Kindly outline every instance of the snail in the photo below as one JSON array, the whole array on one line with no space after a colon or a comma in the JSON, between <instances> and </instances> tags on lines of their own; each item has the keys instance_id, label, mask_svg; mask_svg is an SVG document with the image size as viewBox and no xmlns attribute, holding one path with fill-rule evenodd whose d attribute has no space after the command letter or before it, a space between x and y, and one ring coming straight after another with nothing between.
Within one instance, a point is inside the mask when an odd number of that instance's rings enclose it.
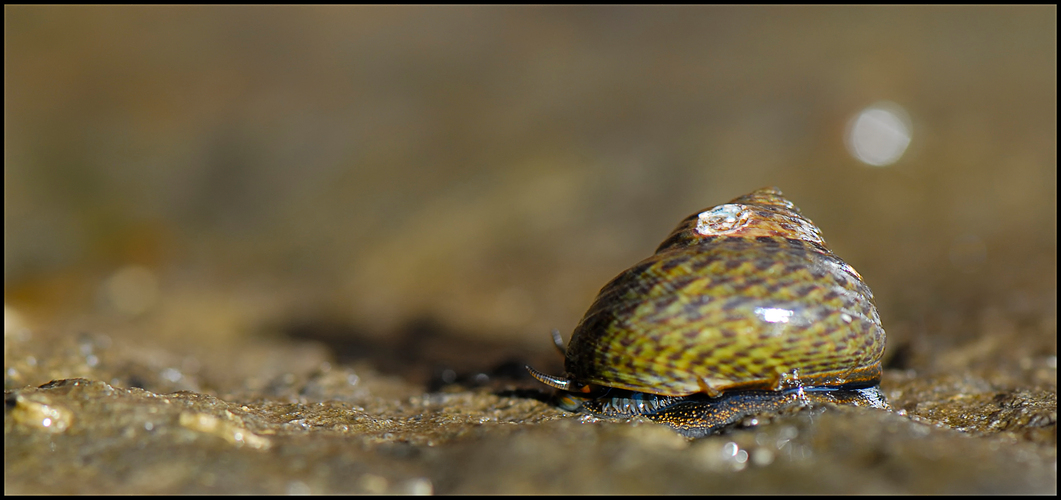
<instances>
[{"instance_id":1,"label":"snail","mask_svg":"<svg viewBox=\"0 0 1061 500\"><path fill-rule=\"evenodd\" d=\"M632 266L605 285L575 329L566 350L559 332L553 330L553 342L565 358L565 375L555 377L526 366L535 379L558 390L560 408L606 417L642 416L669 425L684 436L699 437L716 433L751 416L824 402L878 408L889 408L879 387L885 337L871 292L857 271L834 254L826 245L820 230L774 187L763 188L685 218L650 257Z\"/></svg>"}]
</instances>

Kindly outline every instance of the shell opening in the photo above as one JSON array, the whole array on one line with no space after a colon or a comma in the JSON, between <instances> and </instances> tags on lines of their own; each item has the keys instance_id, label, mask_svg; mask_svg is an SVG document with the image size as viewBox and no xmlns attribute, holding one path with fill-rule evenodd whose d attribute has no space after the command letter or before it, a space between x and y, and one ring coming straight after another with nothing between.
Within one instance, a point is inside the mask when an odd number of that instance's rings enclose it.
<instances>
[{"instance_id":1,"label":"shell opening","mask_svg":"<svg viewBox=\"0 0 1061 500\"><path fill-rule=\"evenodd\" d=\"M718 396L722 393L718 389L714 387L703 377L697 377L697 382L701 392L713 398Z\"/></svg>"}]
</instances>

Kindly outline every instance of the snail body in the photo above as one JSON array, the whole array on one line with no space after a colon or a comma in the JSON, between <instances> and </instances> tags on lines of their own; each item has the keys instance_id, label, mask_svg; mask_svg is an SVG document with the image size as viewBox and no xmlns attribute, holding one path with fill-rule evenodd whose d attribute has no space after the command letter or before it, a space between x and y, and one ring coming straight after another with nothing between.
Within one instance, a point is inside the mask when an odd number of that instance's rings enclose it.
<instances>
[{"instance_id":1,"label":"snail body","mask_svg":"<svg viewBox=\"0 0 1061 500\"><path fill-rule=\"evenodd\" d=\"M574 331L566 350L556 333L553 340L565 355L565 375L559 378L527 367L536 379L560 390L561 407L602 416L644 415L692 436L709 434L750 415L808 403L827 402L887 408L879 387L885 336L870 290L859 274L828 249L819 229L775 188L764 188L685 218L650 257L629 268L604 286Z\"/></svg>"}]
</instances>

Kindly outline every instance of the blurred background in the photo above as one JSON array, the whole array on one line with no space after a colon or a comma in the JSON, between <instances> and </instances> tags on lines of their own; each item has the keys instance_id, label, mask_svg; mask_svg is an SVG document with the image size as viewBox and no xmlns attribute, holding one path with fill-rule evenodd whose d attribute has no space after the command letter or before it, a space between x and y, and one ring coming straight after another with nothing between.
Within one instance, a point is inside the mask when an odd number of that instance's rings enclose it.
<instances>
[{"instance_id":1,"label":"blurred background","mask_svg":"<svg viewBox=\"0 0 1061 500\"><path fill-rule=\"evenodd\" d=\"M60 336L87 329L184 350L284 335L316 339L390 339L420 335L549 352L551 327L567 336L604 282L651 253L682 217L761 187L777 186L821 228L832 249L862 274L874 291L889 338L890 366L909 366L955 346L973 346L973 358L1016 348L1015 356L1056 354L1056 7L117 7L5 7L5 315Z\"/></svg>"}]
</instances>

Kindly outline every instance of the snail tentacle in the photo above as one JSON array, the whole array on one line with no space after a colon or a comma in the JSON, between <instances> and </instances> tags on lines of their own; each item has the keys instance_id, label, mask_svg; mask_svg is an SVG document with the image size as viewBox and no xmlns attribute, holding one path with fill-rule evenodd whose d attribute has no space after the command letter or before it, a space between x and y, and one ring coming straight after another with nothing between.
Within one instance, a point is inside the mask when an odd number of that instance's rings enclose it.
<instances>
[{"instance_id":1,"label":"snail tentacle","mask_svg":"<svg viewBox=\"0 0 1061 500\"><path fill-rule=\"evenodd\" d=\"M535 369L529 366L525 366L529 373L537 380L544 384L561 390L573 392L588 392L588 386L584 386L573 381L565 378L546 374Z\"/></svg>"},{"instance_id":2,"label":"snail tentacle","mask_svg":"<svg viewBox=\"0 0 1061 500\"><path fill-rule=\"evenodd\" d=\"M558 350L562 356L566 357L566 349L564 344L563 339L558 329L552 329L551 333L554 345Z\"/></svg>"}]
</instances>

